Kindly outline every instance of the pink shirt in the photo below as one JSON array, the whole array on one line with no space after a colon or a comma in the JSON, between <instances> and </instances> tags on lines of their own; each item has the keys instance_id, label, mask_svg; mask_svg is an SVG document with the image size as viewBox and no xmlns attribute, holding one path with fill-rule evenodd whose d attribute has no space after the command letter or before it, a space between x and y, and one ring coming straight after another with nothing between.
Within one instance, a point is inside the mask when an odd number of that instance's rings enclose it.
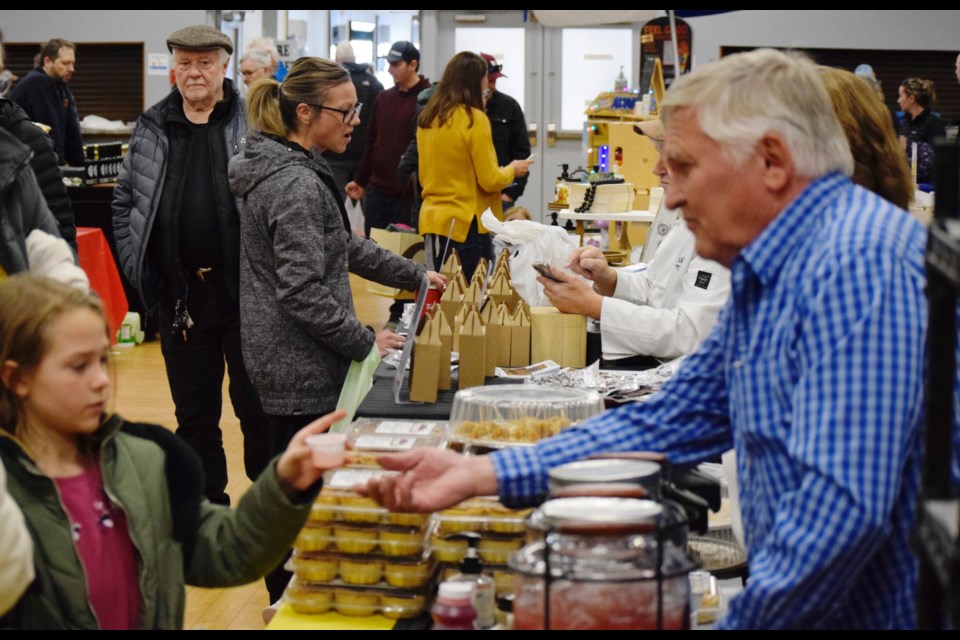
<instances>
[{"instance_id":1,"label":"pink shirt","mask_svg":"<svg viewBox=\"0 0 960 640\"><path fill-rule=\"evenodd\" d=\"M55 479L64 506L70 520L75 546L85 571L89 601L102 630L135 629L139 627L140 598L137 559L137 553L130 538L125 515L119 507L111 503L105 492L98 463L93 463L78 476Z\"/></svg>"}]
</instances>

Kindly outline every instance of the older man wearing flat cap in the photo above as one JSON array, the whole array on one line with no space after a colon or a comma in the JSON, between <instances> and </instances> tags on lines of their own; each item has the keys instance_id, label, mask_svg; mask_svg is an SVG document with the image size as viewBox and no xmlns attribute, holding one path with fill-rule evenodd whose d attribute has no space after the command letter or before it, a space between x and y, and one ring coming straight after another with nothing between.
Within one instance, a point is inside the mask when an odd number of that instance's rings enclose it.
<instances>
[{"instance_id":1,"label":"older man wearing flat cap","mask_svg":"<svg viewBox=\"0 0 960 640\"><path fill-rule=\"evenodd\" d=\"M177 87L138 119L125 157L113 201L114 229L121 266L150 313L159 313L160 340L178 423L177 434L186 440L201 457L206 477L205 495L213 502L227 504L227 470L220 426L224 361L229 374L229 393L243 433L245 471L254 480L267 465L266 422L257 394L248 377L241 354L239 316L239 208L227 184L228 160L243 149L247 125L244 104L235 86L225 75L233 44L227 36L211 26L199 25L179 29L167 38Z\"/></svg>"}]
</instances>

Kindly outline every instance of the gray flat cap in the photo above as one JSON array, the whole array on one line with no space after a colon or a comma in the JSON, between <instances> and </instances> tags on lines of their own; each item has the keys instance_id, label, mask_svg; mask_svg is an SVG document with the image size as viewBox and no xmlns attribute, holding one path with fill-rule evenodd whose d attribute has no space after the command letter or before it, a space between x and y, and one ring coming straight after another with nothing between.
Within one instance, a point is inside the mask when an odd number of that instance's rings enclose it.
<instances>
[{"instance_id":1,"label":"gray flat cap","mask_svg":"<svg viewBox=\"0 0 960 640\"><path fill-rule=\"evenodd\" d=\"M173 48L203 50L207 49L222 48L229 54L233 54L233 45L229 37L214 27L203 25L195 25L180 29L171 34L166 41L168 50L172 52Z\"/></svg>"}]
</instances>

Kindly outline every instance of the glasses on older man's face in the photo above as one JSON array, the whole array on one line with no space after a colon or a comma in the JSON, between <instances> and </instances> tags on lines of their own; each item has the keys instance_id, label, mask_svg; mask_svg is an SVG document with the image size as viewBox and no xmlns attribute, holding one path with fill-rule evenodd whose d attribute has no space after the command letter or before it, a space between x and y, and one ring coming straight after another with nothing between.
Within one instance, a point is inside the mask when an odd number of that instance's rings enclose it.
<instances>
[{"instance_id":1,"label":"glasses on older man's face","mask_svg":"<svg viewBox=\"0 0 960 640\"><path fill-rule=\"evenodd\" d=\"M502 71L503 65L499 64L488 63L488 75Z\"/></svg>"},{"instance_id":2,"label":"glasses on older man's face","mask_svg":"<svg viewBox=\"0 0 960 640\"><path fill-rule=\"evenodd\" d=\"M357 103L354 107L346 109L341 109L320 105L306 103L310 106L319 109L333 111L342 114L344 124L348 124L352 121L354 116L359 117L363 104L364 103Z\"/></svg>"}]
</instances>

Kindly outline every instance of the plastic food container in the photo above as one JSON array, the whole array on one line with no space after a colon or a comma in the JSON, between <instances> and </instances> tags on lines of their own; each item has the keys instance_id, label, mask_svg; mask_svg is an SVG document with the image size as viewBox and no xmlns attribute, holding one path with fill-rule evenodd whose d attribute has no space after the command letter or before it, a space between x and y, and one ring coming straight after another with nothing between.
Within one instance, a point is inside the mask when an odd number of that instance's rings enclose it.
<instances>
[{"instance_id":1,"label":"plastic food container","mask_svg":"<svg viewBox=\"0 0 960 640\"><path fill-rule=\"evenodd\" d=\"M304 614L320 614L334 611L342 615L353 616L367 616L379 614L392 619L399 619L416 617L424 611L427 599L424 592L409 590L395 590L372 588L341 586L327 586L306 584L294 579L288 586L283 599L290 604L294 611Z\"/></svg>"},{"instance_id":2,"label":"plastic food container","mask_svg":"<svg viewBox=\"0 0 960 640\"><path fill-rule=\"evenodd\" d=\"M333 552L304 552L297 550L290 558L287 567L302 584L321 584L329 586L375 586L385 589L418 589L429 584L435 575L436 563L432 557L420 558L394 558L373 554L350 555Z\"/></svg>"},{"instance_id":3,"label":"plastic food container","mask_svg":"<svg viewBox=\"0 0 960 640\"><path fill-rule=\"evenodd\" d=\"M524 519L533 509L512 510L504 506L495 498L476 498L465 501L454 507L437 513L437 533L442 536L461 532L470 531L479 533L490 532L502 534L522 534L525 530Z\"/></svg>"},{"instance_id":4,"label":"plastic food container","mask_svg":"<svg viewBox=\"0 0 960 640\"><path fill-rule=\"evenodd\" d=\"M374 435L404 435L425 438L445 439L448 428L448 422L434 421L389 419L362 418L353 422L347 430L347 438L352 443L360 437Z\"/></svg>"},{"instance_id":5,"label":"plastic food container","mask_svg":"<svg viewBox=\"0 0 960 640\"><path fill-rule=\"evenodd\" d=\"M541 439L554 435L563 429L602 412L605 408L599 392L592 390L511 385L507 386L476 387L458 391L455 396L451 412L451 441L497 448L521 444L531 444Z\"/></svg>"},{"instance_id":6,"label":"plastic food container","mask_svg":"<svg viewBox=\"0 0 960 640\"><path fill-rule=\"evenodd\" d=\"M347 438L345 434L339 433L320 433L307 437L306 442L313 452L313 461L316 466L326 468L338 467L344 464L345 459Z\"/></svg>"}]
</instances>

